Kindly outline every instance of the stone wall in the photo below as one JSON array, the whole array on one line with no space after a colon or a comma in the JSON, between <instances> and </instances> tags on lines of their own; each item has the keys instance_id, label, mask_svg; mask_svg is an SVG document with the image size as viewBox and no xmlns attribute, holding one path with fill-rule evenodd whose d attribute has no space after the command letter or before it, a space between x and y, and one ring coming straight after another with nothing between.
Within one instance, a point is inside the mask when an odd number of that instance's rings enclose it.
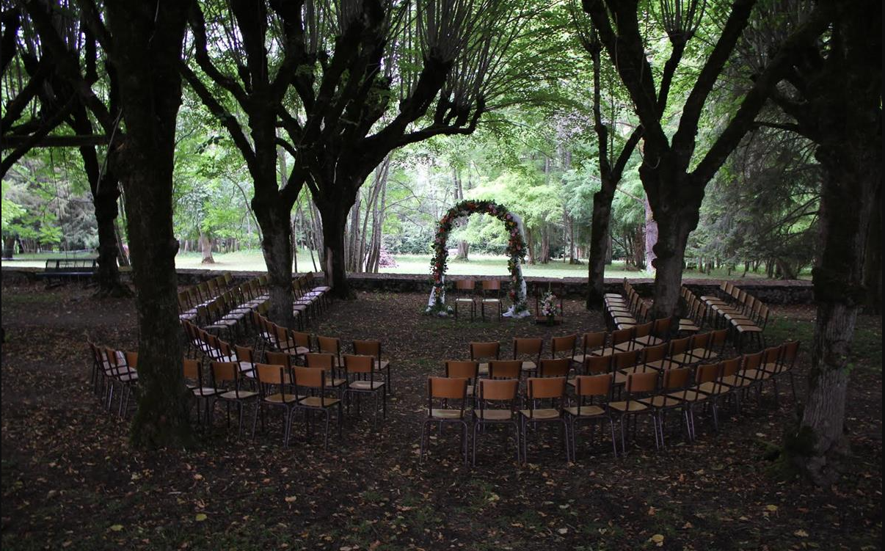
<instances>
[{"instance_id":1,"label":"stone wall","mask_svg":"<svg viewBox=\"0 0 885 551\"><path fill-rule=\"evenodd\" d=\"M809 304L813 302L813 289L810 281L796 280L737 279L728 280L766 304ZM408 292L430 293L431 285L430 275L390 274L351 274L348 279L353 289L360 291ZM585 278L555 278L525 277L530 298L536 289L543 291L549 287L561 289L568 298L580 298L586 295L587 283ZM179 269L178 282L180 286L190 286L223 274L223 270ZM682 282L699 296L715 293L723 280L695 279L686 279ZM8 282L16 279L36 281L34 274L41 272L41 268L22 268L2 266L3 281ZM653 279L637 278L629 281L642 297L651 297L653 293ZM235 282L242 282L260 276L265 272L231 272ZM623 288L623 279L606 278L606 292L621 292ZM492 279L496 276L473 276L475 280ZM469 276L451 276L446 279L450 282ZM315 277L321 282L323 278L321 273L315 273ZM123 278L128 281L129 271L123 271Z\"/></svg>"}]
</instances>

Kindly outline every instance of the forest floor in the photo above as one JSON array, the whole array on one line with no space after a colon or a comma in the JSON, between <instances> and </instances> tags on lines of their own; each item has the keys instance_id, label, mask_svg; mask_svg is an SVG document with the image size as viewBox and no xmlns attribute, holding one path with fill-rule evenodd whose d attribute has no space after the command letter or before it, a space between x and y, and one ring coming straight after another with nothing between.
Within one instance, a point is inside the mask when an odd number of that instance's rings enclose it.
<instances>
[{"instance_id":1,"label":"forest floor","mask_svg":"<svg viewBox=\"0 0 885 551\"><path fill-rule=\"evenodd\" d=\"M836 486L820 489L786 475L771 453L792 419L796 404L783 391L777 408L768 389L761 404L750 398L740 414L723 413L718 435L705 415L698 419L698 441L685 445L675 425L665 450L658 451L644 421L624 458L614 459L608 437L591 445L587 426L579 438L578 462L566 462L555 429L530 433L528 466L518 466L506 435L493 430L481 436L476 468L460 463L456 429L432 436L428 456L420 463L418 454L428 375L443 373L443 360L466 358L470 340L500 340L507 355L513 336L545 336L601 329L601 315L585 311L578 300L566 301L565 325L553 328L537 326L530 321L483 322L422 317L425 294L360 294L357 301L335 303L313 332L340 337L345 344L356 338L380 338L393 365L394 393L385 422L374 429L365 410L362 418L347 418L341 438L333 435L327 452L318 437L306 443L302 426L295 428L290 449L282 448L280 414L272 410L267 429L253 440L236 437L236 427L227 428L222 413L193 450L132 451L127 442L127 423L103 410L90 388L86 339L115 348L136 349L136 314L131 300L91 300L89 290L73 285L46 291L41 285L3 286L2 315L7 340L2 348L2 549L326 549L335 551L398 549L538 550L667 549L723 550L736 549L880 549L882 532L882 370L881 317L860 317L847 404L847 431L853 455ZM803 340L797 370L798 396L804 396L814 310L807 307L775 307L768 343L794 337Z\"/></svg>"}]
</instances>

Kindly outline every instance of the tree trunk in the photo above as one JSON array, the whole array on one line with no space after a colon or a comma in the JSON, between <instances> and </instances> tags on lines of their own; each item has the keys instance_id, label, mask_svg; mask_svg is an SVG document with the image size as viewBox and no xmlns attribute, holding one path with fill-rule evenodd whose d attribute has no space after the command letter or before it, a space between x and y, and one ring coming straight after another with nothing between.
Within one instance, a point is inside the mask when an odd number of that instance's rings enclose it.
<instances>
[{"instance_id":1,"label":"tree trunk","mask_svg":"<svg viewBox=\"0 0 885 551\"><path fill-rule=\"evenodd\" d=\"M469 253L469 244L466 240L462 240L458 242L456 259L466 261L470 260L468 257Z\"/></svg>"},{"instance_id":2,"label":"tree trunk","mask_svg":"<svg viewBox=\"0 0 885 551\"><path fill-rule=\"evenodd\" d=\"M292 215L290 219L291 225L291 239L292 261L292 269L293 273L297 274L298 272L297 251L298 247L297 237L296 216Z\"/></svg>"},{"instance_id":3,"label":"tree trunk","mask_svg":"<svg viewBox=\"0 0 885 551\"><path fill-rule=\"evenodd\" d=\"M546 223L542 226L541 233L541 248L539 261L543 264L548 264L551 258L550 249L549 231L549 227Z\"/></svg>"},{"instance_id":4,"label":"tree trunk","mask_svg":"<svg viewBox=\"0 0 885 551\"><path fill-rule=\"evenodd\" d=\"M288 209L279 203L271 205L264 205L257 202L257 197L253 201L253 210L256 214L263 235L262 244L262 250L265 262L268 270L270 302L269 316L271 320L280 325L290 328L294 327L292 277L292 250L290 241L291 233Z\"/></svg>"},{"instance_id":5,"label":"tree trunk","mask_svg":"<svg viewBox=\"0 0 885 551\"><path fill-rule=\"evenodd\" d=\"M207 233L201 230L200 232L199 239L202 257L201 264L214 264L215 261L212 255L212 250L213 240Z\"/></svg>"},{"instance_id":6,"label":"tree trunk","mask_svg":"<svg viewBox=\"0 0 885 551\"><path fill-rule=\"evenodd\" d=\"M644 202L645 208L645 226L644 235L645 269L649 271L655 271L656 267L655 261L656 253L654 248L659 238L658 224L655 219L647 197Z\"/></svg>"},{"instance_id":7,"label":"tree trunk","mask_svg":"<svg viewBox=\"0 0 885 551\"><path fill-rule=\"evenodd\" d=\"M671 213L657 215L657 238L653 251L655 255L653 268L655 272L654 303L650 313L653 319L668 317L681 314L678 310L682 280L685 253L688 236L697 224L699 210L686 204L686 208Z\"/></svg>"},{"instance_id":8,"label":"tree trunk","mask_svg":"<svg viewBox=\"0 0 885 551\"><path fill-rule=\"evenodd\" d=\"M3 238L3 258L13 259L15 250L15 236L11 235Z\"/></svg>"},{"instance_id":9,"label":"tree trunk","mask_svg":"<svg viewBox=\"0 0 885 551\"><path fill-rule=\"evenodd\" d=\"M322 219L322 231L324 247L323 269L327 284L332 287L331 295L337 298L346 299L353 298L347 279L345 261L345 227L347 219L347 209L342 205L334 203L328 205L318 205Z\"/></svg>"},{"instance_id":10,"label":"tree trunk","mask_svg":"<svg viewBox=\"0 0 885 551\"><path fill-rule=\"evenodd\" d=\"M533 266L536 262L535 247L532 230L526 226L525 231L526 243L528 251L528 264Z\"/></svg>"},{"instance_id":11,"label":"tree trunk","mask_svg":"<svg viewBox=\"0 0 885 551\"><path fill-rule=\"evenodd\" d=\"M106 5L114 53L111 59L120 77L122 113L126 129L125 142L115 153L114 168L124 186L138 318L138 360L139 389L138 408L131 426L131 440L138 447L188 446L192 438L188 412L192 395L183 382L181 328L178 317L177 284L175 257L178 247L173 230L173 171L176 119L181 100L181 79L178 67L185 29L187 5L164 1L154 6L110 2Z\"/></svg>"},{"instance_id":12,"label":"tree trunk","mask_svg":"<svg viewBox=\"0 0 885 551\"><path fill-rule=\"evenodd\" d=\"M589 275L588 294L586 305L587 309L602 309L605 290L604 285L605 266L610 249L610 237L611 208L614 192L607 192L604 184L602 189L593 195L593 208L591 226L590 251L588 271Z\"/></svg>"},{"instance_id":13,"label":"tree trunk","mask_svg":"<svg viewBox=\"0 0 885 551\"><path fill-rule=\"evenodd\" d=\"M865 309L869 314L881 314L882 310L882 220L881 188L876 197L866 243L866 248L864 268L864 286L867 292L867 297Z\"/></svg>"}]
</instances>

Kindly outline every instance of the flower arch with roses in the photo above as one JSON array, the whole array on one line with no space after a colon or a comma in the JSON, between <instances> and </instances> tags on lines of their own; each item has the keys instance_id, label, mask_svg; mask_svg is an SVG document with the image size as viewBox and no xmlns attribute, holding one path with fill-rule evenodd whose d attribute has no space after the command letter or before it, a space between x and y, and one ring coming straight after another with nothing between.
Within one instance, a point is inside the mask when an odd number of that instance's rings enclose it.
<instances>
[{"instance_id":1,"label":"flower arch with roses","mask_svg":"<svg viewBox=\"0 0 885 551\"><path fill-rule=\"evenodd\" d=\"M509 235L506 251L508 258L508 266L511 282L509 294L512 305L505 316L522 317L528 313L526 301L525 281L522 274L521 265L526 253L526 247L522 231L521 222L518 216L508 211L506 207L488 200L465 200L452 207L439 221L433 245L433 256L431 262L431 268L433 276L433 288L427 309L428 313L446 313L444 288L448 257L447 241L455 220L462 217L477 213L493 215L504 223Z\"/></svg>"}]
</instances>

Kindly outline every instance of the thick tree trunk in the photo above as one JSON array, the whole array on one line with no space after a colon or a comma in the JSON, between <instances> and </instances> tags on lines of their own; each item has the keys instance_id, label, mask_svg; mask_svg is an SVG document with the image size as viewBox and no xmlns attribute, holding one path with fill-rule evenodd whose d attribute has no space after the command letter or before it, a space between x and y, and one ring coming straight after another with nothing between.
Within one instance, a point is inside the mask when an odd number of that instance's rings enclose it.
<instances>
[{"instance_id":1,"label":"thick tree trunk","mask_svg":"<svg viewBox=\"0 0 885 551\"><path fill-rule=\"evenodd\" d=\"M458 242L457 253L456 259L465 261L469 261L469 244L466 240L462 240Z\"/></svg>"},{"instance_id":2,"label":"thick tree trunk","mask_svg":"<svg viewBox=\"0 0 885 551\"><path fill-rule=\"evenodd\" d=\"M654 303L650 313L653 319L668 317L682 314L679 310L684 258L688 236L697 224L699 210L687 205L685 209L674 209L665 215L663 210L657 214L657 237L654 249L655 258L653 267L655 272Z\"/></svg>"},{"instance_id":3,"label":"thick tree trunk","mask_svg":"<svg viewBox=\"0 0 885 551\"><path fill-rule=\"evenodd\" d=\"M867 292L867 297L865 309L870 314L880 314L882 310L882 218L881 188L876 197L866 243L866 248L864 270L864 286Z\"/></svg>"},{"instance_id":4,"label":"thick tree trunk","mask_svg":"<svg viewBox=\"0 0 885 551\"><path fill-rule=\"evenodd\" d=\"M324 247L323 270L328 285L332 287L331 293L335 298L348 299L353 298L346 276L345 253L345 232L347 207L333 203L329 205L318 205L322 219L322 230Z\"/></svg>"},{"instance_id":5,"label":"thick tree trunk","mask_svg":"<svg viewBox=\"0 0 885 551\"><path fill-rule=\"evenodd\" d=\"M601 309L603 305L605 265L610 251L610 233L611 209L614 193L607 190L604 184L602 189L593 195L593 207L591 229L589 267L588 295L586 305L587 309Z\"/></svg>"},{"instance_id":6,"label":"thick tree trunk","mask_svg":"<svg viewBox=\"0 0 885 551\"><path fill-rule=\"evenodd\" d=\"M294 327L292 277L293 273L292 250L290 240L291 234L288 209L278 203L270 205L262 205L253 199L253 208L262 231L262 250L268 272L270 301L269 316L274 323L290 328Z\"/></svg>"},{"instance_id":7,"label":"thick tree trunk","mask_svg":"<svg viewBox=\"0 0 885 551\"><path fill-rule=\"evenodd\" d=\"M131 439L136 446L149 447L182 446L190 443L192 436L188 412L192 394L183 383L181 329L178 317L177 278L174 259L179 245L173 234L172 181L177 113L181 102L181 79L178 68L186 21L187 5L164 1L156 5L109 2L107 6L109 26L113 41L113 62L120 79L121 101L126 130L125 144L116 152L115 170L124 186L138 318L138 360L139 389L138 408L131 427Z\"/></svg>"},{"instance_id":8,"label":"thick tree trunk","mask_svg":"<svg viewBox=\"0 0 885 551\"><path fill-rule=\"evenodd\" d=\"M13 259L15 250L15 236L8 236L3 238L3 258Z\"/></svg>"},{"instance_id":9,"label":"thick tree trunk","mask_svg":"<svg viewBox=\"0 0 885 551\"><path fill-rule=\"evenodd\" d=\"M200 230L199 240L201 251L201 258L202 256L201 264L214 264L215 261L212 255L212 249L213 241L206 232Z\"/></svg>"}]
</instances>

